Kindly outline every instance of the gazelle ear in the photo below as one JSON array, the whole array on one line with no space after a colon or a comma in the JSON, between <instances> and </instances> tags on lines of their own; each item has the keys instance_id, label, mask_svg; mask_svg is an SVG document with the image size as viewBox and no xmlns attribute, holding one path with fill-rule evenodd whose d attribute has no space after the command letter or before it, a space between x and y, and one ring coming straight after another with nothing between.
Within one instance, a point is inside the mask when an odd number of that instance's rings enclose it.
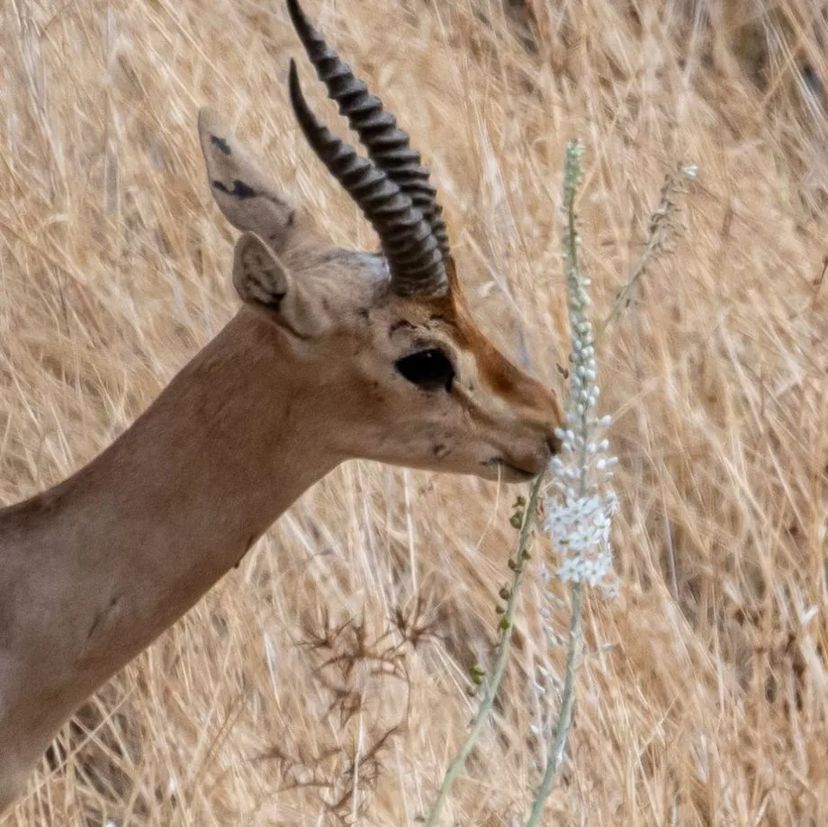
<instances>
[{"instance_id":1,"label":"gazelle ear","mask_svg":"<svg viewBox=\"0 0 828 827\"><path fill-rule=\"evenodd\" d=\"M296 211L264 173L252 154L242 146L216 112L206 108L199 111L198 126L200 141L205 160L210 188L221 211L234 227L245 232L254 232L267 242L276 252L282 252L295 228Z\"/></svg>"},{"instance_id":2,"label":"gazelle ear","mask_svg":"<svg viewBox=\"0 0 828 827\"><path fill-rule=\"evenodd\" d=\"M237 242L234 254L233 281L240 298L246 303L270 312L275 321L295 334L304 338L319 336L325 329L325 316L317 307L311 295L296 281L278 257L262 240L252 233L244 233Z\"/></svg>"},{"instance_id":3,"label":"gazelle ear","mask_svg":"<svg viewBox=\"0 0 828 827\"><path fill-rule=\"evenodd\" d=\"M259 238L250 233L245 233L238 240L234 251L233 282L240 297L244 302L258 304L277 311L288 292L291 280L288 272L275 254L271 252Z\"/></svg>"}]
</instances>

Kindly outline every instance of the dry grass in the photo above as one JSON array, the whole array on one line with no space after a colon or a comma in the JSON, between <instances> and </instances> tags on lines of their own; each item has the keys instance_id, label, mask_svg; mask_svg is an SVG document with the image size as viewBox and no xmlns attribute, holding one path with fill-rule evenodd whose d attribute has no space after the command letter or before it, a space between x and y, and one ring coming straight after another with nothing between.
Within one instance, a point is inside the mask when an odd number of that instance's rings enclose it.
<instances>
[{"instance_id":1,"label":"dry grass","mask_svg":"<svg viewBox=\"0 0 828 827\"><path fill-rule=\"evenodd\" d=\"M822 104L796 74L806 60L814 76L828 77L810 0L790 0L764 18L757 3L668 3L591 0L457 3L328 0L307 4L335 41L400 113L437 173L465 282L487 330L553 382L565 357L565 313L556 208L565 140L580 135L587 145L583 252L600 315L606 313L635 262L663 174L682 158L702 168L674 253L644 277L636 301L600 341L605 410L613 411L622 508L614 533L623 593L615 603L589 602L585 624L588 648L571 742L572 759L549 805L549 823L605 825L814 825L828 823L828 586L826 579L828 284L824 284L826 154ZM308 492L208 598L109 685L68 725L5 825L223 825L411 824L425 811L470 717L465 672L474 659L489 662L495 631L494 602L515 536L507 521L513 492L478 482L351 462ZM285 68L298 49L279 0L5 1L0 18L0 502L12 502L61 479L105 446L234 312L229 276L231 232L209 200L194 130L196 108L207 102L226 113L268 158L287 192L322 216L337 242L373 246L372 233L305 148L285 103ZM534 701L526 678L541 643L524 613L502 704L451 803L456 824L502 825L525 813L538 773L528 727Z\"/></svg>"}]
</instances>

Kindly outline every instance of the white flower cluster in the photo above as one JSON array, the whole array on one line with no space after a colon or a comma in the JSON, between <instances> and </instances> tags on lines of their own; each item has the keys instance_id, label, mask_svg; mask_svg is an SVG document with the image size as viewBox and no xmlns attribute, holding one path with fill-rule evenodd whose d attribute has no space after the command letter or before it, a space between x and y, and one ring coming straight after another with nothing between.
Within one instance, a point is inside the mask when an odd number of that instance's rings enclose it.
<instances>
[{"instance_id":1,"label":"white flower cluster","mask_svg":"<svg viewBox=\"0 0 828 827\"><path fill-rule=\"evenodd\" d=\"M577 143L567 147L564 210L564 240L567 293L572 345L569 395L566 412L566 427L555 432L562 444L560 453L549 461L553 490L546 502L547 517L545 525L561 558L557 573L561 580L586 583L612 593L618 588L613 572L610 537L611 519L617 507L617 498L611 486L615 458L608 455L609 445L603 434L610 421L608 417L597 418L595 411L599 395L595 357L593 329L588 310L590 301L587 289L591 282L580 273L577 261L578 237L572 205L579 184L581 145Z\"/></svg>"}]
</instances>

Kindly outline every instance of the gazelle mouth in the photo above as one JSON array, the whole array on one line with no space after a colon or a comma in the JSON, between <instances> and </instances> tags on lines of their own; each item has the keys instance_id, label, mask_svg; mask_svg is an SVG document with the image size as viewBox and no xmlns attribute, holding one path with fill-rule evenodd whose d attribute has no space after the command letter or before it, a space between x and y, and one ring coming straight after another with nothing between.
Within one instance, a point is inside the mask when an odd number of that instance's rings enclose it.
<instances>
[{"instance_id":1,"label":"gazelle mouth","mask_svg":"<svg viewBox=\"0 0 828 827\"><path fill-rule=\"evenodd\" d=\"M533 470L529 470L516 466L501 458L493 458L482 463L483 466L491 470L501 479L508 482L520 482L530 480L536 476L538 472Z\"/></svg>"}]
</instances>

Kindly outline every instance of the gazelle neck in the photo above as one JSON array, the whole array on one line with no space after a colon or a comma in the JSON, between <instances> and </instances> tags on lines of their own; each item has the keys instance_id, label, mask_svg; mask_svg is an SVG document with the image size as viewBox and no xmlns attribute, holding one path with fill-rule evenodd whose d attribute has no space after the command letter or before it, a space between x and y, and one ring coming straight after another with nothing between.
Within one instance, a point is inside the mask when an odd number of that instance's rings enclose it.
<instances>
[{"instance_id":1,"label":"gazelle neck","mask_svg":"<svg viewBox=\"0 0 828 827\"><path fill-rule=\"evenodd\" d=\"M57 728L83 699L185 612L223 574L239 561L256 538L308 487L335 466L339 459L326 450L325 432L332 427L330 417L320 416L321 395L278 344L280 334L255 312L244 308L227 327L177 375L153 405L110 447L66 482L21 504L0 511L0 779L5 760L33 761L40 755Z\"/></svg>"}]
</instances>

